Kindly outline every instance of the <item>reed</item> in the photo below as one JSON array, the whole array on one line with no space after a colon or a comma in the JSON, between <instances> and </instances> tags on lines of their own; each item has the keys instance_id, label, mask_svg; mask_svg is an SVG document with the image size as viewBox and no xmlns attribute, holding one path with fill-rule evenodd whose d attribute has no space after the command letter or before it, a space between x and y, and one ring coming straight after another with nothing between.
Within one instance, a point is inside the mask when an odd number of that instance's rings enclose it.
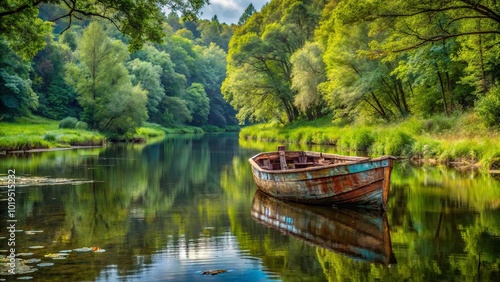
<instances>
[{"instance_id":1,"label":"reed","mask_svg":"<svg viewBox=\"0 0 500 282\"><path fill-rule=\"evenodd\" d=\"M268 124L261 124L244 127L240 132L240 139L250 139L266 141L328 145L335 145L339 150L360 151L366 151L371 155L392 155L400 157L431 161L438 163L448 163L459 162L463 164L469 164L486 169L500 169L500 133L485 126L474 113L463 113L450 116L441 115L424 119L413 117L394 123L379 125L352 125L338 126L324 120L312 122L301 121L287 126L280 126Z\"/></svg>"}]
</instances>

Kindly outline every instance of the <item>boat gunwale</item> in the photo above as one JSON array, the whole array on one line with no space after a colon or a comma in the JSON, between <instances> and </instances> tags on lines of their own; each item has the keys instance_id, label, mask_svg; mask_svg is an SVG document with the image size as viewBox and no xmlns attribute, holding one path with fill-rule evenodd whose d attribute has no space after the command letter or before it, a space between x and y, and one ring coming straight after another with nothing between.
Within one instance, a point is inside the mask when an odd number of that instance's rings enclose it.
<instances>
[{"instance_id":1,"label":"boat gunwale","mask_svg":"<svg viewBox=\"0 0 500 282\"><path fill-rule=\"evenodd\" d=\"M376 161L380 161L388 159L396 160L397 158L393 156L387 155L375 158L367 157L350 156L346 156L335 154L325 153L313 151L286 151L286 153L303 153L322 154L326 154L332 157L338 157L349 161L343 163L339 163L320 165L302 168L292 168L283 170L283 169L272 170L263 168L259 165L257 163L254 159L260 156L268 154L278 154L278 151L272 151L268 152L261 152L248 159L252 167L261 172L269 173L274 174L282 174L295 173L307 171L312 171L319 170L341 166L371 162ZM353 160L348 159L352 158Z\"/></svg>"}]
</instances>

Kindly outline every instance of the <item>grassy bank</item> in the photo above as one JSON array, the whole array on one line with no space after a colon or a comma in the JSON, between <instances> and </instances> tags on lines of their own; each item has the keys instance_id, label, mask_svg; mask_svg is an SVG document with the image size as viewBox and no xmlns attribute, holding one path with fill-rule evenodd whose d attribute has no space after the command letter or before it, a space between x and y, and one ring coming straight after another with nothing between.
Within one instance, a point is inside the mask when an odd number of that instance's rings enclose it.
<instances>
[{"instance_id":1,"label":"grassy bank","mask_svg":"<svg viewBox=\"0 0 500 282\"><path fill-rule=\"evenodd\" d=\"M93 131L78 129L59 129L59 122L39 117L23 117L14 123L8 122L0 122L0 151L7 151L56 148L62 148L74 146L100 146L104 144L106 140L105 136L99 133Z\"/></svg>"},{"instance_id":2,"label":"grassy bank","mask_svg":"<svg viewBox=\"0 0 500 282\"><path fill-rule=\"evenodd\" d=\"M427 119L421 119L413 117L396 123L371 125L352 125L342 126L332 124L331 119L327 118L310 122L299 122L286 126L266 125L256 125L243 128L240 132L240 138L291 143L327 144L336 146L342 150L357 150L368 151L370 155L392 155L430 163L441 163L465 167L476 166L485 169L492 169L497 170L500 163L500 132L486 128L475 114L464 114L449 117L445 116L438 116Z\"/></svg>"},{"instance_id":3,"label":"grassy bank","mask_svg":"<svg viewBox=\"0 0 500 282\"><path fill-rule=\"evenodd\" d=\"M103 146L107 141L116 142L145 142L148 140L162 138L169 134L188 134L210 132L235 131L240 127L230 127L226 128L210 127L203 128L190 126L183 126L168 128L163 127L157 124L150 123L146 123L141 127L136 129L136 133L125 136L109 136L95 131L80 129L59 128L60 121L57 121L35 116L21 118L13 122L0 122L0 152L11 151L22 151L38 149L67 148L73 146Z\"/></svg>"}]
</instances>

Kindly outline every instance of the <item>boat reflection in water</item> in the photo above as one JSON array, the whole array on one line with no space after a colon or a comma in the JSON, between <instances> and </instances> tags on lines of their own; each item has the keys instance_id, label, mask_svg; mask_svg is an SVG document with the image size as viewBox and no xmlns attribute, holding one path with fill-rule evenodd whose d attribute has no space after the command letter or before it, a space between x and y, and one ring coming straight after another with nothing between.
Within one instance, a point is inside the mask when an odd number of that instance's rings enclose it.
<instances>
[{"instance_id":1,"label":"boat reflection in water","mask_svg":"<svg viewBox=\"0 0 500 282\"><path fill-rule=\"evenodd\" d=\"M392 249L390 237L390 232L386 215L380 211L362 209L342 208L319 206L314 206L285 202L268 196L258 190L254 196L251 212L253 218L262 224L303 240L311 244L360 260L387 265L395 264L396 262Z\"/></svg>"}]
</instances>

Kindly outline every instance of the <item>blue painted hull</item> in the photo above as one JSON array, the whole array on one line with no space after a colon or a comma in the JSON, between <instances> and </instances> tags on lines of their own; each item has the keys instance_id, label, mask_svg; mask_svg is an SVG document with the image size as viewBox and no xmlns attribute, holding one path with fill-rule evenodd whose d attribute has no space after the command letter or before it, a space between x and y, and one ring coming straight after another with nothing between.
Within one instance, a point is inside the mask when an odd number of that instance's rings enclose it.
<instances>
[{"instance_id":1,"label":"blue painted hull","mask_svg":"<svg viewBox=\"0 0 500 282\"><path fill-rule=\"evenodd\" d=\"M373 159L368 158L348 160L342 163L314 166L296 169L272 170L262 168L256 161L260 154L250 159L254 181L262 192L282 200L314 204L358 204L381 208L386 207L389 190L390 177L394 158L389 156Z\"/></svg>"}]
</instances>

